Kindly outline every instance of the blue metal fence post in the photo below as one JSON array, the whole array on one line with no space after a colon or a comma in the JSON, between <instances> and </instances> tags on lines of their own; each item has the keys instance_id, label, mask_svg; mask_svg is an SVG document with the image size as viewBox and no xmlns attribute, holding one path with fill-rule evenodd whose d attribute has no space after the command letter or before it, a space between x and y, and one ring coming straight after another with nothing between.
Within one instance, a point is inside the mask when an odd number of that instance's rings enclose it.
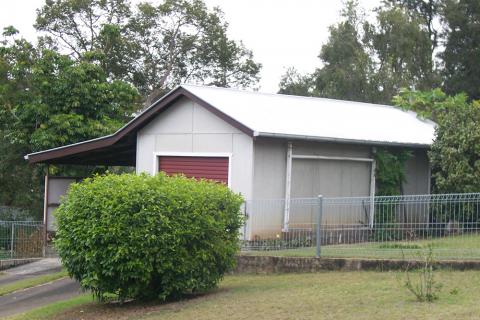
<instances>
[{"instance_id":1,"label":"blue metal fence post","mask_svg":"<svg viewBox=\"0 0 480 320\"><path fill-rule=\"evenodd\" d=\"M320 259L321 253L321 223L323 212L323 197L324 196L320 195L318 197L319 207L317 215L316 232L316 257Z\"/></svg>"},{"instance_id":2,"label":"blue metal fence post","mask_svg":"<svg viewBox=\"0 0 480 320\"><path fill-rule=\"evenodd\" d=\"M10 252L11 250L10 254L12 259L14 258L14 243L15 229L14 222L11 222L11 234Z\"/></svg>"}]
</instances>

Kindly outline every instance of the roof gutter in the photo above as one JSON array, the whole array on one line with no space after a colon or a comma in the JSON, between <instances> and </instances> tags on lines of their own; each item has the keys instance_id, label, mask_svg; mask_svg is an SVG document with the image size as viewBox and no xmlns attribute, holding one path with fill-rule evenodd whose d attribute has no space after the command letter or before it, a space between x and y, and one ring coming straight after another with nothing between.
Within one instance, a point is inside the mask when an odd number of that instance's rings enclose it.
<instances>
[{"instance_id":1,"label":"roof gutter","mask_svg":"<svg viewBox=\"0 0 480 320\"><path fill-rule=\"evenodd\" d=\"M303 135L283 134L276 133L262 132L254 131L254 137L263 137L278 138L298 140L306 140L313 141L330 142L360 144L371 145L386 146L410 147L415 148L430 148L431 144L409 143L394 142L384 141L364 140L348 139L327 137L323 137Z\"/></svg>"}]
</instances>

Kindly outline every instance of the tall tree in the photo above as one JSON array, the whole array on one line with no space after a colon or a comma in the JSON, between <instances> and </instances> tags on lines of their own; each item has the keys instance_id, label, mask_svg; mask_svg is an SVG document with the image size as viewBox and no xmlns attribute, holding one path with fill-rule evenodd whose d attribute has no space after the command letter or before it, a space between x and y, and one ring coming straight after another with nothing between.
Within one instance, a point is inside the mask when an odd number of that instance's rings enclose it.
<instances>
[{"instance_id":1,"label":"tall tree","mask_svg":"<svg viewBox=\"0 0 480 320\"><path fill-rule=\"evenodd\" d=\"M137 90L127 83L118 80L110 81L98 63L73 60L68 56L46 49L37 48L18 36L14 28L6 28L0 47L0 144L2 150L0 154L0 200L2 204L32 208L40 212L39 206L41 202L40 181L41 172L35 167L28 166L22 157L27 153L93 138L113 132L126 122L138 108L139 96Z\"/></svg>"},{"instance_id":2,"label":"tall tree","mask_svg":"<svg viewBox=\"0 0 480 320\"><path fill-rule=\"evenodd\" d=\"M426 90L439 85L440 81L433 59L434 38L436 39L436 31L432 29L435 34L430 34L428 23L428 10L422 7L417 10L406 6L411 4L408 0L384 1L380 7L376 9L376 16L373 22L366 21L356 1L350 0L345 3L345 7L341 13L343 19L338 23L330 27L330 36L328 41L322 48L319 56L323 65L313 73L314 84L313 95L343 99L379 103L391 103L392 97L398 93L401 88L414 88L422 90ZM287 72L282 79L281 90L288 84L288 88L303 88L306 83L301 81L310 75L292 77Z\"/></svg>"},{"instance_id":3,"label":"tall tree","mask_svg":"<svg viewBox=\"0 0 480 320\"><path fill-rule=\"evenodd\" d=\"M119 79L130 79L134 71L134 51L132 42L127 36L127 24L131 15L130 2L126 0L45 0L44 6L37 11L35 28L44 34L40 41L71 56L78 60L84 59L86 53L95 53L96 59L101 62L103 68L109 76Z\"/></svg>"},{"instance_id":4,"label":"tall tree","mask_svg":"<svg viewBox=\"0 0 480 320\"><path fill-rule=\"evenodd\" d=\"M437 80L433 62L432 42L427 31L422 26L422 21L418 15L409 12L404 8L397 6L386 5L378 9L375 24L365 23L365 37L372 53L376 57L374 81L378 91L381 96L379 100L389 103L394 95L402 88L415 88L421 90L427 90L434 86Z\"/></svg>"},{"instance_id":5,"label":"tall tree","mask_svg":"<svg viewBox=\"0 0 480 320\"><path fill-rule=\"evenodd\" d=\"M223 86L249 87L257 82L260 65L254 62L252 53L244 47L242 43L237 43L227 37L227 24L224 20L221 11L217 8L209 11L202 0L166 0L157 6L147 3L143 3L138 6L138 10L131 20L129 26L137 45L140 60L139 64L141 71L134 82L143 93L150 93L147 99L147 103L153 101L174 85L184 82L192 82Z\"/></svg>"},{"instance_id":6,"label":"tall tree","mask_svg":"<svg viewBox=\"0 0 480 320\"><path fill-rule=\"evenodd\" d=\"M45 4L41 9L37 10L37 16L35 27L38 31L44 31L49 36L56 40L57 44L78 58L82 57L83 53L96 50L101 47L100 36L105 26L113 25L124 27L128 21L130 14L130 5L128 0L45 0Z\"/></svg>"},{"instance_id":7,"label":"tall tree","mask_svg":"<svg viewBox=\"0 0 480 320\"><path fill-rule=\"evenodd\" d=\"M317 69L314 74L315 88L315 95L332 98L361 101L372 101L371 90L369 79L371 71L372 62L362 42L362 36L361 32L364 21L362 15L358 9L358 2L352 0L347 2L341 14L343 20L329 28L330 35L327 43L323 45L319 57L324 65Z\"/></svg>"},{"instance_id":8,"label":"tall tree","mask_svg":"<svg viewBox=\"0 0 480 320\"><path fill-rule=\"evenodd\" d=\"M41 213L41 191L37 172L30 169L21 156L29 151L28 146L19 142L22 138L16 136L7 128L18 119L14 111L18 103L24 103L29 101L30 80L32 67L37 56L35 48L29 43L22 39L17 39L18 31L12 27L6 27L3 33L3 38L0 42L0 156L0 204L25 208ZM36 218L40 218L39 214Z\"/></svg>"},{"instance_id":9,"label":"tall tree","mask_svg":"<svg viewBox=\"0 0 480 320\"><path fill-rule=\"evenodd\" d=\"M445 0L445 5L443 9L443 20L445 27L444 31L445 43L445 49L440 55L443 60L444 66L444 86L446 93L453 94L460 92L465 92L472 99L480 99L480 2L475 0Z\"/></svg>"},{"instance_id":10,"label":"tall tree","mask_svg":"<svg viewBox=\"0 0 480 320\"><path fill-rule=\"evenodd\" d=\"M117 80L109 81L101 68L93 63L81 62L75 62L68 57L48 50L39 53L29 72L30 79L24 92L19 100L13 101L13 108L9 111L11 120L4 124L4 129L8 130L12 142L30 146L32 152L85 140L111 133L121 126L132 117L137 105L138 92L128 84ZM13 61L12 69L24 67L17 61Z\"/></svg>"},{"instance_id":11,"label":"tall tree","mask_svg":"<svg viewBox=\"0 0 480 320\"><path fill-rule=\"evenodd\" d=\"M303 75L298 72L294 67L290 67L282 77L279 85L280 89L278 93L283 94L303 96L311 96L313 93L313 80L311 75Z\"/></svg>"},{"instance_id":12,"label":"tall tree","mask_svg":"<svg viewBox=\"0 0 480 320\"><path fill-rule=\"evenodd\" d=\"M407 9L407 13L414 16L419 17L423 20L423 25L425 26L432 44L432 51L438 47L439 41L439 31L436 25L436 21L439 17L442 3L443 0L388 0L385 2L400 6Z\"/></svg>"},{"instance_id":13,"label":"tall tree","mask_svg":"<svg viewBox=\"0 0 480 320\"><path fill-rule=\"evenodd\" d=\"M396 105L404 109L416 111L422 118L433 119L437 123L435 140L429 152L429 156L432 169L432 175L434 182L434 191L440 193L479 192L480 188L480 101L469 102L465 94L450 96L444 93L439 88L431 91L424 92L405 90L394 99Z\"/></svg>"},{"instance_id":14,"label":"tall tree","mask_svg":"<svg viewBox=\"0 0 480 320\"><path fill-rule=\"evenodd\" d=\"M55 45L71 53L78 59L96 59L110 77L128 81L136 86L149 104L175 85L186 81L221 86L249 87L257 84L260 65L253 60L253 54L240 42L236 42L227 36L228 25L219 9L209 10L202 0L165 0L157 5L146 2L141 3L132 11L128 0L47 0L46 5L38 12L36 28L49 36L42 42Z\"/></svg>"}]
</instances>

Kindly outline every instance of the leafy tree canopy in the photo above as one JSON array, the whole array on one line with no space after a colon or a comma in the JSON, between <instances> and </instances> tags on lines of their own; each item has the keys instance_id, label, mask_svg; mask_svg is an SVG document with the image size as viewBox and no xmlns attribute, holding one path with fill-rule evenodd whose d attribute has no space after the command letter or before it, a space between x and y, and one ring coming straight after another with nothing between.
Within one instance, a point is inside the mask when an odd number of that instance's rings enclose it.
<instances>
[{"instance_id":1,"label":"leafy tree canopy","mask_svg":"<svg viewBox=\"0 0 480 320\"><path fill-rule=\"evenodd\" d=\"M403 87L425 90L437 85L439 81L433 59L433 45L428 30L421 15L413 12L398 4L383 3L376 11L375 21L370 22L365 19L357 1L351 0L346 2L342 14L342 20L329 28L330 35L327 43L323 45L319 57L323 65L309 75L292 77L288 73L282 78L281 91L285 89L286 79L290 88L303 88L307 85L312 86L307 90L295 90L300 94L310 93L315 96L379 103L390 103L392 98ZM311 84L302 80L308 78L314 79Z\"/></svg>"},{"instance_id":2,"label":"leafy tree canopy","mask_svg":"<svg viewBox=\"0 0 480 320\"><path fill-rule=\"evenodd\" d=\"M378 93L378 101L389 103L394 95L402 88L414 88L418 90L428 90L437 83L436 74L434 70L432 46L428 33L422 26L422 21L420 17L399 6L384 6L377 11L376 24L365 23L365 43L371 50L371 54L376 57L372 82L375 84L375 89Z\"/></svg>"},{"instance_id":3,"label":"leafy tree canopy","mask_svg":"<svg viewBox=\"0 0 480 320\"><path fill-rule=\"evenodd\" d=\"M2 96L2 113L3 127L11 143L30 146L31 152L89 139L114 132L132 116L137 107L138 91L130 85L117 80L109 81L105 73L99 65L83 61L77 62L66 56L47 49L37 49L21 38L10 43L5 42L0 49L0 56L3 62L3 80L0 84L1 91L9 93Z\"/></svg>"},{"instance_id":4,"label":"leafy tree canopy","mask_svg":"<svg viewBox=\"0 0 480 320\"><path fill-rule=\"evenodd\" d=\"M463 104L465 99L465 95L458 95L454 97L450 97L444 93L441 89L436 89L429 91L419 91L404 89L402 89L397 96L393 97L393 103L404 110L411 110L417 113L422 118L433 119L431 120L437 121L446 112L459 104Z\"/></svg>"},{"instance_id":5,"label":"leafy tree canopy","mask_svg":"<svg viewBox=\"0 0 480 320\"><path fill-rule=\"evenodd\" d=\"M435 140L429 152L429 156L432 168L432 175L434 182L434 192L443 193L470 192L478 192L480 188L480 102L476 101L469 102L467 95L463 94L458 94L454 96L449 96L437 88L436 90L421 92L404 90L394 100L396 105L408 110L412 110L418 112L420 116L435 120L437 124Z\"/></svg>"},{"instance_id":6,"label":"leafy tree canopy","mask_svg":"<svg viewBox=\"0 0 480 320\"><path fill-rule=\"evenodd\" d=\"M228 25L224 20L223 14L217 7L210 11L202 0L166 0L157 5L146 2L141 3L133 10L128 0L48 0L43 8L38 11L36 29L45 33L44 42L70 52L78 59L85 59L92 55L98 59L108 76L130 82L138 88L149 104L177 84L185 82L194 82L225 87L247 87L255 85L259 79L260 65L253 60L253 54L240 42L236 42L227 36Z\"/></svg>"},{"instance_id":7,"label":"leafy tree canopy","mask_svg":"<svg viewBox=\"0 0 480 320\"><path fill-rule=\"evenodd\" d=\"M342 21L335 25L329 27L330 35L328 42L322 48L319 57L323 63L322 67L317 69L314 74L315 88L315 95L324 97L362 101L370 101L369 92L369 78L371 71L372 62L362 42L361 26L364 22L362 14L358 9L358 3L354 1L348 1L342 13Z\"/></svg>"},{"instance_id":8,"label":"leafy tree canopy","mask_svg":"<svg viewBox=\"0 0 480 320\"><path fill-rule=\"evenodd\" d=\"M460 92L464 92L472 99L480 99L480 2L473 0L445 0L442 18L444 25L443 37L445 38L445 50L439 55L443 59L444 67L443 74L445 81L444 89L449 94L455 94Z\"/></svg>"},{"instance_id":9,"label":"leafy tree canopy","mask_svg":"<svg viewBox=\"0 0 480 320\"><path fill-rule=\"evenodd\" d=\"M453 98L457 101L456 108L447 113L441 117L436 132L436 138L429 153L432 166L436 192L445 193L480 192L480 104L478 101L468 102L465 95L461 95Z\"/></svg>"},{"instance_id":10,"label":"leafy tree canopy","mask_svg":"<svg viewBox=\"0 0 480 320\"><path fill-rule=\"evenodd\" d=\"M76 61L65 55L41 47L37 48L20 37L12 26L4 30L3 39L0 43L0 143L2 152L0 154L0 200L2 204L7 205L32 208L40 212L40 206L42 194L40 190L42 174L38 167L29 167L22 156L31 152L85 140L114 132L130 118L139 106L139 95L136 89L129 84L118 80L109 80L99 64L85 61Z\"/></svg>"},{"instance_id":11,"label":"leafy tree canopy","mask_svg":"<svg viewBox=\"0 0 480 320\"><path fill-rule=\"evenodd\" d=\"M304 96L311 96L313 88L313 80L311 76L307 75L302 75L294 68L288 68L286 72L282 77L280 83L280 88L279 93L284 94Z\"/></svg>"},{"instance_id":12,"label":"leafy tree canopy","mask_svg":"<svg viewBox=\"0 0 480 320\"><path fill-rule=\"evenodd\" d=\"M386 2L395 5L400 6L406 9L409 14L413 16L420 17L423 21L423 25L427 31L431 40L432 44L432 49L438 48L438 44L439 32L437 24L436 26L436 21L439 17L443 0L386 0Z\"/></svg>"}]
</instances>

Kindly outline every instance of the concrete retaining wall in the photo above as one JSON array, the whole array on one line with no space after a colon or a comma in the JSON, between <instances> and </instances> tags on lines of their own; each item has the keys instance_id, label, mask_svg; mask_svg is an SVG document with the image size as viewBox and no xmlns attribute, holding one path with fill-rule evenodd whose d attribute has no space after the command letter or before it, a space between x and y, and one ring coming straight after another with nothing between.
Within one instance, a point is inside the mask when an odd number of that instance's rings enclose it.
<instances>
[{"instance_id":1,"label":"concrete retaining wall","mask_svg":"<svg viewBox=\"0 0 480 320\"><path fill-rule=\"evenodd\" d=\"M0 260L0 270L4 270L18 266L33 262L34 262L39 260L43 258L31 258L27 259L16 259Z\"/></svg>"},{"instance_id":2,"label":"concrete retaining wall","mask_svg":"<svg viewBox=\"0 0 480 320\"><path fill-rule=\"evenodd\" d=\"M378 271L403 270L408 267L413 268L420 265L421 261L389 260L357 259L329 258L299 257L284 257L262 256L239 255L237 258L237 266L233 273L304 273L324 271L347 271L370 270ZM435 265L439 268L457 270L480 270L480 261L438 261Z\"/></svg>"}]
</instances>

